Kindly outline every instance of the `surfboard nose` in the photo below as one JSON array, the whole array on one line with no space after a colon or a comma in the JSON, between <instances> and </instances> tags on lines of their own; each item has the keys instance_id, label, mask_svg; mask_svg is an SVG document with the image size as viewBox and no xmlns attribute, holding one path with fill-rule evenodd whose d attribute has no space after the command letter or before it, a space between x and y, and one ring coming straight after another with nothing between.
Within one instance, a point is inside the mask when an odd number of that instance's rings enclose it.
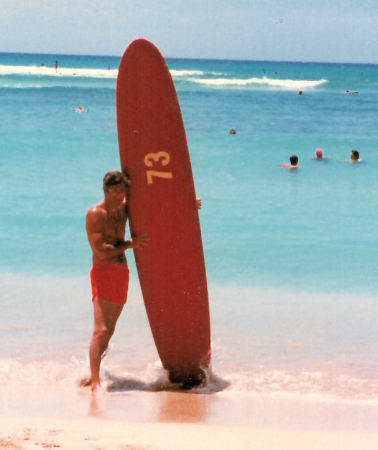
<instances>
[{"instance_id":1,"label":"surfboard nose","mask_svg":"<svg viewBox=\"0 0 378 450\"><path fill-rule=\"evenodd\" d=\"M145 38L141 37L133 40L127 47L124 53L124 55L129 54L133 54L135 51L141 58L141 55L145 52L151 55L151 52L155 52L157 55L161 56L162 59L164 59L159 50L154 44Z\"/></svg>"}]
</instances>

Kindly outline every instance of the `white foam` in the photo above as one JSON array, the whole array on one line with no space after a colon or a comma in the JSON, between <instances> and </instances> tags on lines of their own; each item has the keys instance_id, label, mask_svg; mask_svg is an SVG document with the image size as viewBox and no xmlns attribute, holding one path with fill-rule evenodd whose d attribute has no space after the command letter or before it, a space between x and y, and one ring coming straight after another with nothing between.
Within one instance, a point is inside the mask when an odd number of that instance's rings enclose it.
<instances>
[{"instance_id":1,"label":"white foam","mask_svg":"<svg viewBox=\"0 0 378 450\"><path fill-rule=\"evenodd\" d=\"M199 78L206 73L200 70L186 70L170 69L171 75L175 78L181 79L185 78L189 81L207 86L219 87L230 86L242 87L253 86L263 86L280 89L298 89L315 88L329 81L324 79L317 80L295 79L284 79L264 77L253 77L245 79L239 78L218 77L210 78ZM118 75L118 69L102 69L88 68L58 67L36 66L0 65L0 75L16 75L37 76L87 78L108 79L116 79Z\"/></svg>"},{"instance_id":2,"label":"white foam","mask_svg":"<svg viewBox=\"0 0 378 450\"><path fill-rule=\"evenodd\" d=\"M225 378L229 383L226 393L233 395L237 394L264 395L279 397L286 396L302 396L324 401L333 401L360 402L372 404L378 404L378 383L377 379L344 373L337 369L320 371L271 369L265 367L260 367L251 372L247 371L229 372Z\"/></svg>"},{"instance_id":3,"label":"white foam","mask_svg":"<svg viewBox=\"0 0 378 450\"><path fill-rule=\"evenodd\" d=\"M203 75L204 73L203 71L197 70L182 70L170 69L170 72L172 76L177 77L181 77L194 76Z\"/></svg>"},{"instance_id":4,"label":"white foam","mask_svg":"<svg viewBox=\"0 0 378 450\"><path fill-rule=\"evenodd\" d=\"M115 79L118 74L118 69L102 69L80 68L72 68L58 67L56 70L55 67L39 66L28 66L6 65L0 65L0 75L22 75L45 76L70 77L102 78L111 79Z\"/></svg>"},{"instance_id":5,"label":"white foam","mask_svg":"<svg viewBox=\"0 0 378 450\"><path fill-rule=\"evenodd\" d=\"M206 384L193 388L192 392L201 394L220 393L227 396L244 395L252 396L259 395L274 397L302 397L325 401L333 401L354 402L370 404L378 404L378 383L376 379L343 373L339 371L325 371L287 370L262 367L250 371L240 370L235 371L225 370L215 373L211 370L208 371ZM29 386L40 387L66 387L75 388L80 385L83 380L89 379L89 365L86 358L80 359L72 357L66 362L61 362L49 360L41 360L27 361L23 359L8 358L0 359L0 386L5 387ZM169 382L167 373L162 367L160 361L151 362L144 366L121 367L112 363L108 365L104 359L101 373L104 388L111 392L138 391L150 391L150 392L175 390L179 387Z\"/></svg>"},{"instance_id":6,"label":"white foam","mask_svg":"<svg viewBox=\"0 0 378 450\"><path fill-rule=\"evenodd\" d=\"M50 360L40 361L41 360L29 361L19 358L5 358L0 360L0 383L1 387L22 385L23 386L73 386L77 385L79 379L83 376L88 374L88 366L86 361L79 361L73 358L68 362L64 363Z\"/></svg>"},{"instance_id":7,"label":"white foam","mask_svg":"<svg viewBox=\"0 0 378 450\"><path fill-rule=\"evenodd\" d=\"M95 78L116 79L118 74L118 69L103 69L85 68L57 67L59 68L44 66L36 66L0 65L0 75L22 75L43 76L66 77L78 77ZM183 70L171 69L170 72L173 77L183 77L200 76L204 74L204 72L199 70Z\"/></svg>"},{"instance_id":8,"label":"white foam","mask_svg":"<svg viewBox=\"0 0 378 450\"><path fill-rule=\"evenodd\" d=\"M227 78L192 78L191 81L208 86L220 87L225 86L245 86L254 85L267 86L276 88L293 89L315 88L329 81L325 79L315 80L307 80L285 79L277 79L265 77L252 77L247 79Z\"/></svg>"}]
</instances>

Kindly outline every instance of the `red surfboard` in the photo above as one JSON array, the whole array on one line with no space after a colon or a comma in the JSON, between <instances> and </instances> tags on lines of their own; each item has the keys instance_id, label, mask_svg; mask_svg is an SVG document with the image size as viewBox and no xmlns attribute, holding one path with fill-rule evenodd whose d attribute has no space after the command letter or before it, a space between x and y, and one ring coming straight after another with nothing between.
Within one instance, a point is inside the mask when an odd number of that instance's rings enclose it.
<instances>
[{"instance_id":1,"label":"red surfboard","mask_svg":"<svg viewBox=\"0 0 378 450\"><path fill-rule=\"evenodd\" d=\"M121 60L117 82L117 121L121 166L131 178L128 201L131 234L147 233L151 239L146 247L135 250L135 258L145 305L155 343L164 368L168 370L171 381L189 386L198 384L203 380L210 361L210 317L204 257L194 184L185 131L176 91L167 64L157 48L150 42L144 39L137 39L128 46Z\"/></svg>"}]
</instances>

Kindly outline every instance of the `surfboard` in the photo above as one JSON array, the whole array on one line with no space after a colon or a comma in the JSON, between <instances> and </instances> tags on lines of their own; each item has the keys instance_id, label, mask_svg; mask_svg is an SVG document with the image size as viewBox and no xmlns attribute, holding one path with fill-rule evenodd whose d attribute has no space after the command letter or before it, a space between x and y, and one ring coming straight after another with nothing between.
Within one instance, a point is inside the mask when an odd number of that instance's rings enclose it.
<instances>
[{"instance_id":1,"label":"surfboard","mask_svg":"<svg viewBox=\"0 0 378 450\"><path fill-rule=\"evenodd\" d=\"M132 178L128 196L128 208L131 234L147 233L151 239L146 247L134 250L136 264L145 305L153 337L163 366L169 373L170 381L190 386L202 383L210 361L210 317L205 264L198 211L196 205L196 197L191 165L185 130L180 107L174 84L165 60L155 45L144 39L136 39L127 48L121 60L117 82L117 122L121 167Z\"/></svg>"}]
</instances>

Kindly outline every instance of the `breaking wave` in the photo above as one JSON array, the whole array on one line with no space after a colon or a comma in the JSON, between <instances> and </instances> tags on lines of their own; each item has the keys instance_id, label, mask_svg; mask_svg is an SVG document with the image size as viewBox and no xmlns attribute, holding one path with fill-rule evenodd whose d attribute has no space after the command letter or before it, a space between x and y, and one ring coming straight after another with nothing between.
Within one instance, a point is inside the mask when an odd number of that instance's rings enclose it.
<instances>
[{"instance_id":1,"label":"breaking wave","mask_svg":"<svg viewBox=\"0 0 378 450\"><path fill-rule=\"evenodd\" d=\"M278 79L266 77L252 77L247 79L227 78L192 78L190 81L208 86L218 87L231 86L246 87L244 86L256 85L277 88L294 89L313 88L317 87L329 81L325 79L315 80L307 80L285 79Z\"/></svg>"},{"instance_id":2,"label":"breaking wave","mask_svg":"<svg viewBox=\"0 0 378 450\"><path fill-rule=\"evenodd\" d=\"M118 69L110 68L105 69L95 68L57 67L59 68L44 66L34 66L0 65L0 76L6 76L1 81L0 86L4 88L28 88L32 87L39 88L45 87L47 83L59 86L62 82L66 85L68 79L82 79L97 80L102 83L101 80L112 82L111 88L114 88L113 83L117 78L118 74ZM216 88L251 88L255 87L293 90L315 88L328 82L327 79L310 80L304 79L286 79L263 77L235 78L225 75L223 77L218 73L199 70L177 69L170 69L170 73L177 83L194 83L205 87ZM16 79L8 78L13 76L17 77ZM22 80L18 77L23 77Z\"/></svg>"},{"instance_id":3,"label":"breaking wave","mask_svg":"<svg viewBox=\"0 0 378 450\"><path fill-rule=\"evenodd\" d=\"M56 69L55 67L39 66L28 66L6 65L0 65L0 75L24 75L41 76L74 77L97 78L116 78L118 73L118 69L102 69L80 68L71 68L59 67Z\"/></svg>"},{"instance_id":4,"label":"breaking wave","mask_svg":"<svg viewBox=\"0 0 378 450\"><path fill-rule=\"evenodd\" d=\"M79 68L61 67L58 68L45 66L29 66L7 65L0 65L0 75L22 75L43 76L66 77L100 78L108 78L113 79L117 78L118 73L118 69ZM173 77L182 77L199 76L204 75L204 72L200 70L183 70L171 69L170 71Z\"/></svg>"}]
</instances>

